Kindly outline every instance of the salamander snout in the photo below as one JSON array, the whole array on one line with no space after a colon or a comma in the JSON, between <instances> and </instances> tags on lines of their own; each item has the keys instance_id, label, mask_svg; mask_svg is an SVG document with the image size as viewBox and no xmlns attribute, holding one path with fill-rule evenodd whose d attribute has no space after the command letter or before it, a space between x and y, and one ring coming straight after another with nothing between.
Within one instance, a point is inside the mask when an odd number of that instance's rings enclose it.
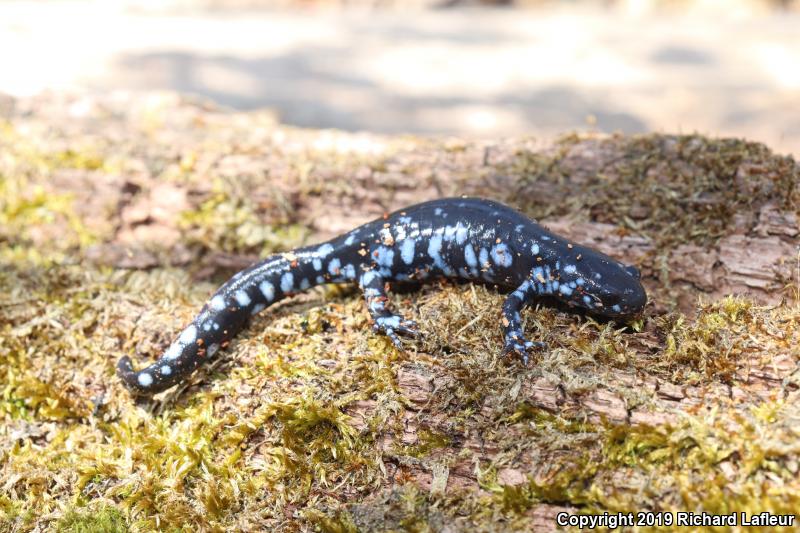
<instances>
[{"instance_id":1,"label":"salamander snout","mask_svg":"<svg viewBox=\"0 0 800 533\"><path fill-rule=\"evenodd\" d=\"M646 293L638 278L632 274L628 276L626 268L624 274L614 279L612 284L598 286L594 284L590 289L591 301L585 301L588 310L600 316L626 321L640 315L644 309L647 302ZM591 293L592 287L596 292Z\"/></svg>"},{"instance_id":2,"label":"salamander snout","mask_svg":"<svg viewBox=\"0 0 800 533\"><path fill-rule=\"evenodd\" d=\"M636 282L628 285L619 295L618 300L618 304L622 311L619 316L623 318L630 318L641 314L646 306L647 300L647 296L644 288L639 281L640 276L635 276ZM639 274L639 270L635 269L637 274Z\"/></svg>"},{"instance_id":3,"label":"salamander snout","mask_svg":"<svg viewBox=\"0 0 800 533\"><path fill-rule=\"evenodd\" d=\"M599 252L585 248L578 250L583 260L568 263L562 270L559 290L564 300L571 304L585 309L594 315L622 320L628 320L641 314L647 302L647 295L641 283L641 273L637 267L624 264Z\"/></svg>"}]
</instances>

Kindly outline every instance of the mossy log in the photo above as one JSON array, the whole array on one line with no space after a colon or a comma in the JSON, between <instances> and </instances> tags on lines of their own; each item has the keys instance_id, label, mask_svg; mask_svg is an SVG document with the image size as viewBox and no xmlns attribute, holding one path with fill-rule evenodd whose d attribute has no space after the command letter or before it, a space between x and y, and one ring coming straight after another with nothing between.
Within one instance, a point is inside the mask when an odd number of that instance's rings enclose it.
<instances>
[{"instance_id":1,"label":"mossy log","mask_svg":"<svg viewBox=\"0 0 800 533\"><path fill-rule=\"evenodd\" d=\"M745 140L666 135L624 136L574 133L552 142L524 139L478 142L302 130L279 125L267 112L235 113L172 94L3 99L0 109L0 380L0 531L195 528L200 529L486 531L554 530L558 512L708 511L795 512L800 506L797 369L800 310L798 306L798 166L794 159ZM419 323L423 335L400 350L372 334L358 293L343 287L314 290L265 312L210 366L185 385L148 401L131 399L114 375L114 363L123 354L143 365L158 355L219 283L260 256L330 237L398 207L432 198L460 194L490 197L517 206L555 231L640 267L650 298L645 317L625 327L540 306L524 314L530 338L549 345L528 368L500 356L499 312L502 295L490 287L440 283L394 297L394 305Z\"/></svg>"}]
</instances>

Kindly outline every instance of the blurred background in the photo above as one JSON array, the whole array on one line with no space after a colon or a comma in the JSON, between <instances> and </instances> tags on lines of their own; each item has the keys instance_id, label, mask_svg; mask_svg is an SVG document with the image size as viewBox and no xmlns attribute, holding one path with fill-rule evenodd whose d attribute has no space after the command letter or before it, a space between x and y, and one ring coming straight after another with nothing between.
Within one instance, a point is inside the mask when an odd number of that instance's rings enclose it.
<instances>
[{"instance_id":1,"label":"blurred background","mask_svg":"<svg viewBox=\"0 0 800 533\"><path fill-rule=\"evenodd\" d=\"M21 97L50 92L173 90L198 95L235 109L272 108L282 122L298 126L396 134L449 135L476 139L528 135L550 138L571 131L698 133L716 136L737 136L765 142L778 152L800 154L800 0L569 1L349 0L182 0L141 2L107 1L21 1L0 3L0 93Z\"/></svg>"}]
</instances>

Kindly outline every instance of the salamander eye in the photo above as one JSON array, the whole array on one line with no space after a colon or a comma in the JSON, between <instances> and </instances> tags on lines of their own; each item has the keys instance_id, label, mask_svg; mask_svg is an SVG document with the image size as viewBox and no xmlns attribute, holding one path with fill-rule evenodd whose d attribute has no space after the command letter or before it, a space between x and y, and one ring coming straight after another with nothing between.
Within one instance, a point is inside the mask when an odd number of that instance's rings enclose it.
<instances>
[{"instance_id":1,"label":"salamander eye","mask_svg":"<svg viewBox=\"0 0 800 533\"><path fill-rule=\"evenodd\" d=\"M626 272L637 279L637 280L641 278L641 274L639 270L634 266L626 266L625 268Z\"/></svg>"}]
</instances>

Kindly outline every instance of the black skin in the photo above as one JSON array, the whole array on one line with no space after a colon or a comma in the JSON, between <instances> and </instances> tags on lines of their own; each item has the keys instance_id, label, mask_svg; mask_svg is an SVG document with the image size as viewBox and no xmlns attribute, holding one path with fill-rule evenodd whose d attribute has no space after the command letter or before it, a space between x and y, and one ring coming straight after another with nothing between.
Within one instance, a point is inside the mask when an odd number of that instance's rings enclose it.
<instances>
[{"instance_id":1,"label":"black skin","mask_svg":"<svg viewBox=\"0 0 800 533\"><path fill-rule=\"evenodd\" d=\"M386 304L388 282L423 283L442 278L487 283L511 291L502 306L505 352L515 353L527 364L529 350L544 346L524 339L519 314L523 307L543 298L604 318L624 322L642 313L647 300L638 270L588 247L575 244L552 233L514 209L494 201L475 198L446 198L414 205L368 223L329 241L270 257L243 270L225 283L156 363L136 373L128 356L119 359L118 374L133 394L149 395L166 389L186 379L199 366L227 344L247 324L249 317L285 297L323 283L358 283L363 292L376 332L386 335L400 347L399 335L416 335L416 324L393 312Z\"/></svg>"}]
</instances>

